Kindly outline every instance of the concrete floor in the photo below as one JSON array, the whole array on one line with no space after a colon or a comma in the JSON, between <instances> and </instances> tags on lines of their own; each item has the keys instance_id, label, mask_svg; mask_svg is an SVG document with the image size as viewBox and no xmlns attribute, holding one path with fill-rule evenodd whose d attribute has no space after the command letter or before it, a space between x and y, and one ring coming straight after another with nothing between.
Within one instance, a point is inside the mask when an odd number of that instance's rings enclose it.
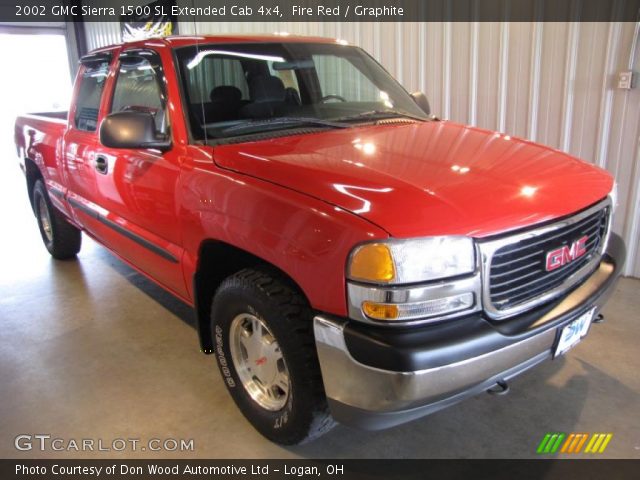
<instances>
[{"instance_id":1,"label":"concrete floor","mask_svg":"<svg viewBox=\"0 0 640 480\"><path fill-rule=\"evenodd\" d=\"M381 432L362 432L339 426L315 443L288 449L267 442L245 421L226 392L212 357L199 353L190 308L171 297L87 238L77 261L52 261L42 244L29 208L21 175L13 162L13 151L5 147L0 164L0 217L4 224L0 245L0 457L72 457L123 458L127 457L282 458L317 458L534 457L537 445L546 432L613 432L613 439L603 456L640 458L640 280L623 279L605 311L607 322L592 329L588 339L559 361L548 362L514 381L511 394L500 398L483 395L410 424ZM195 451L185 453L117 452L19 452L13 447L15 435L43 433L66 439L101 438L108 444L116 438L194 438Z\"/></svg>"}]
</instances>

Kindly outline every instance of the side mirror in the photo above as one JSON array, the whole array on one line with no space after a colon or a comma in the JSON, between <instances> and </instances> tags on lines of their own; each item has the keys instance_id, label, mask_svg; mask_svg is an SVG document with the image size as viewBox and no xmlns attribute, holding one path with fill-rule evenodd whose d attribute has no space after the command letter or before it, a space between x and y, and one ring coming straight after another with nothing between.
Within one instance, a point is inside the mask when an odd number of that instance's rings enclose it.
<instances>
[{"instance_id":1,"label":"side mirror","mask_svg":"<svg viewBox=\"0 0 640 480\"><path fill-rule=\"evenodd\" d=\"M129 111L111 113L103 120L100 127L99 136L100 142L105 146L111 148L146 149L146 148L163 150L167 150L172 146L169 137L158 134L153 116L149 113L145 112Z\"/></svg>"},{"instance_id":2,"label":"side mirror","mask_svg":"<svg viewBox=\"0 0 640 480\"><path fill-rule=\"evenodd\" d=\"M430 105L428 100L426 96L423 92L418 91L411 94L411 96L416 103L427 115L431 115Z\"/></svg>"}]
</instances>

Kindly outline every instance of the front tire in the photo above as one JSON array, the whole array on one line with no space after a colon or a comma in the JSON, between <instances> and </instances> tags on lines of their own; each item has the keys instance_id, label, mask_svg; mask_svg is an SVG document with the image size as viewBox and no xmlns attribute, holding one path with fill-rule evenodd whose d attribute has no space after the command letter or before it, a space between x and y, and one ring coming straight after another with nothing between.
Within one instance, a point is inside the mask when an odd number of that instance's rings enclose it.
<instances>
[{"instance_id":1,"label":"front tire","mask_svg":"<svg viewBox=\"0 0 640 480\"><path fill-rule=\"evenodd\" d=\"M312 328L312 312L303 296L292 288L285 279L275 273L254 269L245 269L224 280L215 294L212 305L212 324L216 359L225 384L236 404L247 419L262 435L277 443L287 445L303 443L319 437L336 425L329 413L316 352Z\"/></svg>"},{"instance_id":2,"label":"front tire","mask_svg":"<svg viewBox=\"0 0 640 480\"><path fill-rule=\"evenodd\" d=\"M61 212L56 209L51 203L42 180L37 180L34 186L33 201L34 209L42 239L47 249L52 256L57 259L63 260L74 258L80 250L81 246L81 231L69 223Z\"/></svg>"}]
</instances>

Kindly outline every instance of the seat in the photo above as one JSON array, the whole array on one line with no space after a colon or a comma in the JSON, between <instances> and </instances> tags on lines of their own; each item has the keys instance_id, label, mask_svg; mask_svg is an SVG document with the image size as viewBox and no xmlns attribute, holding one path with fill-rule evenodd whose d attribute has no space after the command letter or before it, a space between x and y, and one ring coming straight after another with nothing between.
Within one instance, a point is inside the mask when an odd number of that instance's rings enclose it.
<instances>
[{"instance_id":1,"label":"seat","mask_svg":"<svg viewBox=\"0 0 640 480\"><path fill-rule=\"evenodd\" d=\"M242 93L238 87L227 85L223 85L214 88L210 94L210 111L212 119L211 121L221 121L232 120L238 118L238 112L242 104Z\"/></svg>"},{"instance_id":2,"label":"seat","mask_svg":"<svg viewBox=\"0 0 640 480\"><path fill-rule=\"evenodd\" d=\"M286 103L292 106L299 106L301 105L301 101L300 96L298 92L295 88L289 87L285 89L285 99Z\"/></svg>"},{"instance_id":3,"label":"seat","mask_svg":"<svg viewBox=\"0 0 640 480\"><path fill-rule=\"evenodd\" d=\"M286 89L281 79L271 75L256 75L249 80L248 85L251 102L240 109L243 117L254 118L267 118L275 115L282 110L286 103Z\"/></svg>"}]
</instances>

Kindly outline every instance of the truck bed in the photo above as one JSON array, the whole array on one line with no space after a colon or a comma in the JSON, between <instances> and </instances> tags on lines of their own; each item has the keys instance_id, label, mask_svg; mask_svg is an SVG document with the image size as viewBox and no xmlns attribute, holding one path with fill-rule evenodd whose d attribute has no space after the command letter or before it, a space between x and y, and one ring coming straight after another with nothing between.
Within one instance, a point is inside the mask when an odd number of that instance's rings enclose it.
<instances>
[{"instance_id":1,"label":"truck bed","mask_svg":"<svg viewBox=\"0 0 640 480\"><path fill-rule=\"evenodd\" d=\"M20 116L22 117L31 118L42 118L46 120L56 120L66 122L68 115L68 111L55 111L53 112L42 112L26 113Z\"/></svg>"},{"instance_id":2,"label":"truck bed","mask_svg":"<svg viewBox=\"0 0 640 480\"><path fill-rule=\"evenodd\" d=\"M42 112L25 114L17 117L14 131L16 147L21 169L26 173L25 159L31 159L40 169L46 182L60 183L58 171L58 151L67 123L68 112Z\"/></svg>"}]
</instances>

